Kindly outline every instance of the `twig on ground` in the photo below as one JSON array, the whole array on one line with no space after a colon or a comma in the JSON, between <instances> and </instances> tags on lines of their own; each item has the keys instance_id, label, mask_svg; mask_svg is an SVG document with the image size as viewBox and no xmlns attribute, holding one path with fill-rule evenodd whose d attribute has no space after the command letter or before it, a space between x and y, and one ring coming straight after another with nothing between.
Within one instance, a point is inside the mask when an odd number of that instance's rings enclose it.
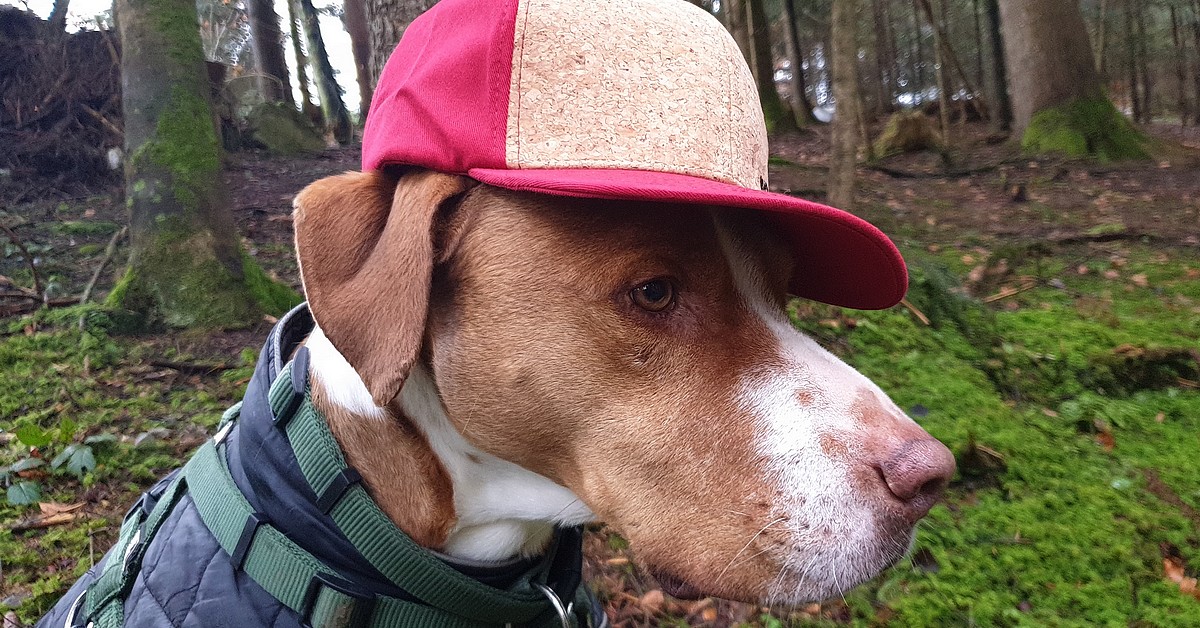
<instances>
[{"instance_id":1,"label":"twig on ground","mask_svg":"<svg viewBox=\"0 0 1200 628\"><path fill-rule=\"evenodd\" d=\"M36 268L33 258L29 253L24 243L13 230L4 225L0 225L0 230L4 231L10 240L21 252L31 272L34 285L34 291L40 295L44 294L41 280Z\"/></svg>"},{"instance_id":2,"label":"twig on ground","mask_svg":"<svg viewBox=\"0 0 1200 628\"><path fill-rule=\"evenodd\" d=\"M103 114L84 103L79 103L80 107L86 112L92 116L117 137L122 139L124 136L123 131L119 128L106 117Z\"/></svg>"},{"instance_id":3,"label":"twig on ground","mask_svg":"<svg viewBox=\"0 0 1200 628\"><path fill-rule=\"evenodd\" d=\"M1031 280L1015 288L1006 288L995 294L983 299L983 302L989 304L1003 300L1037 287L1038 282Z\"/></svg>"},{"instance_id":4,"label":"twig on ground","mask_svg":"<svg viewBox=\"0 0 1200 628\"><path fill-rule=\"evenodd\" d=\"M922 322L926 326L930 326L931 322L928 317L905 298L900 301L900 303Z\"/></svg>"},{"instance_id":5,"label":"twig on ground","mask_svg":"<svg viewBox=\"0 0 1200 628\"><path fill-rule=\"evenodd\" d=\"M235 368L235 366L227 364L221 363L182 362L163 360L152 360L148 362L151 366L170 369L186 375L211 375Z\"/></svg>"},{"instance_id":6,"label":"twig on ground","mask_svg":"<svg viewBox=\"0 0 1200 628\"><path fill-rule=\"evenodd\" d=\"M87 303L98 280L106 266L110 263L114 256L119 242L128 232L128 226L125 226L112 236L105 250L105 255L100 264L96 269L78 301L81 305Z\"/></svg>"}]
</instances>

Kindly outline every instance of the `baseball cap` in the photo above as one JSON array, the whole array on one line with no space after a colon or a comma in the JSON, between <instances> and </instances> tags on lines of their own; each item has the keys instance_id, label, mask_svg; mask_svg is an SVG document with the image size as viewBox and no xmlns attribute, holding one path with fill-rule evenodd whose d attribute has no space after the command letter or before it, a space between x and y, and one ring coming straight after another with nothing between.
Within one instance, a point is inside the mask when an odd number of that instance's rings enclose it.
<instances>
[{"instance_id":1,"label":"baseball cap","mask_svg":"<svg viewBox=\"0 0 1200 628\"><path fill-rule=\"evenodd\" d=\"M766 212L786 239L798 264L788 290L798 296L858 309L882 309L896 304L905 294L908 279L904 262L892 241L869 223L847 212L788 195L767 191L767 136L755 82L741 52L727 31L711 14L683 0L628 0L600 5L591 0L442 0L410 24L381 73L363 134L363 169L373 170L392 165L408 165L467 176L500 188L570 197L707 205Z\"/></svg>"}]
</instances>

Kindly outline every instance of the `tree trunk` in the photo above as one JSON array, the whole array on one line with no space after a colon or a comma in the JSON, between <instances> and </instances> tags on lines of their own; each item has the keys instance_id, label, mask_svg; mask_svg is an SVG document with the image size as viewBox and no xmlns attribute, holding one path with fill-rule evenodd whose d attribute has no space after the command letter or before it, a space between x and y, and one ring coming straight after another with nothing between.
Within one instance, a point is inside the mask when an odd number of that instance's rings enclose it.
<instances>
[{"instance_id":1,"label":"tree trunk","mask_svg":"<svg viewBox=\"0 0 1200 628\"><path fill-rule=\"evenodd\" d=\"M1194 46L1196 53L1195 75L1193 78L1196 105L1195 116L1196 125L1200 125L1200 0L1195 0L1193 10L1193 32Z\"/></svg>"},{"instance_id":2,"label":"tree trunk","mask_svg":"<svg viewBox=\"0 0 1200 628\"><path fill-rule=\"evenodd\" d=\"M317 13L312 0L296 0L301 10L301 21L318 92L321 101L320 105L324 122L339 144L348 144L352 138L352 129L350 119L342 97L341 89L337 82L321 36Z\"/></svg>"},{"instance_id":3,"label":"tree trunk","mask_svg":"<svg viewBox=\"0 0 1200 628\"><path fill-rule=\"evenodd\" d=\"M833 93L836 104L836 115L833 122L831 144L830 169L828 185L828 196L831 204L847 211L853 211L855 206L854 194L859 140L858 120L859 96L858 89L857 0L834 0L831 21Z\"/></svg>"},{"instance_id":4,"label":"tree trunk","mask_svg":"<svg viewBox=\"0 0 1200 628\"><path fill-rule=\"evenodd\" d=\"M55 36L61 35L65 29L70 0L55 0L53 4L52 10L47 20L51 34Z\"/></svg>"},{"instance_id":5,"label":"tree trunk","mask_svg":"<svg viewBox=\"0 0 1200 628\"><path fill-rule=\"evenodd\" d=\"M1138 59L1138 71L1142 88L1142 111L1143 117L1141 122L1148 123L1152 121L1154 113L1154 78L1149 69L1149 54L1145 15L1145 4L1142 0L1138 0L1136 4L1136 16Z\"/></svg>"},{"instance_id":6,"label":"tree trunk","mask_svg":"<svg viewBox=\"0 0 1200 628\"><path fill-rule=\"evenodd\" d=\"M294 105L288 69L286 63L279 20L279 16L275 13L273 0L246 0L246 8L249 18L253 53L259 74L257 80L260 93L267 102L281 102Z\"/></svg>"},{"instance_id":7,"label":"tree trunk","mask_svg":"<svg viewBox=\"0 0 1200 628\"><path fill-rule=\"evenodd\" d=\"M988 56L991 61L990 71L987 75L991 118L991 131L998 134L1010 133L1013 120L1012 105L1008 88L1006 63L998 0L985 0L985 10L987 18L988 42Z\"/></svg>"},{"instance_id":8,"label":"tree trunk","mask_svg":"<svg viewBox=\"0 0 1200 628\"><path fill-rule=\"evenodd\" d=\"M307 118L317 125L321 119L321 111L313 104L308 73L309 61L305 52L299 26L299 17L300 11L296 0L289 0L289 16L290 34L297 65L297 78L302 101L300 108Z\"/></svg>"},{"instance_id":9,"label":"tree trunk","mask_svg":"<svg viewBox=\"0 0 1200 628\"><path fill-rule=\"evenodd\" d=\"M1143 102L1141 98L1137 56L1138 49L1135 39L1133 9L1133 0L1125 0L1125 10L1124 18L1127 59L1126 67L1130 102L1133 121L1141 122L1143 115Z\"/></svg>"},{"instance_id":10,"label":"tree trunk","mask_svg":"<svg viewBox=\"0 0 1200 628\"><path fill-rule=\"evenodd\" d=\"M1186 41L1181 35L1178 13L1174 5L1169 7L1176 62L1176 74L1178 89L1177 105L1180 118L1181 126L1187 126L1191 115L1187 91L1187 50Z\"/></svg>"},{"instance_id":11,"label":"tree trunk","mask_svg":"<svg viewBox=\"0 0 1200 628\"><path fill-rule=\"evenodd\" d=\"M373 95L373 83L369 68L370 56L369 30L366 16L364 0L344 0L343 23L352 43L352 51L355 64L357 81L359 88L360 110L360 118L364 120L368 112Z\"/></svg>"},{"instance_id":12,"label":"tree trunk","mask_svg":"<svg viewBox=\"0 0 1200 628\"><path fill-rule=\"evenodd\" d=\"M1094 55L1097 68L1102 80L1108 75L1107 60L1108 28L1108 18L1109 0L1099 0L1098 17L1096 28L1096 38L1094 44Z\"/></svg>"},{"instance_id":13,"label":"tree trunk","mask_svg":"<svg viewBox=\"0 0 1200 628\"><path fill-rule=\"evenodd\" d=\"M941 135L941 140L944 146L950 146L950 87L946 67L947 61L946 48L943 31L934 16L929 0L919 0L922 8L934 32L935 72L937 84L939 107L939 123Z\"/></svg>"},{"instance_id":14,"label":"tree trunk","mask_svg":"<svg viewBox=\"0 0 1200 628\"><path fill-rule=\"evenodd\" d=\"M370 59L369 67L372 86L376 83L388 58L399 41L404 31L413 20L435 4L437 0L365 0L366 21L369 27L369 37Z\"/></svg>"},{"instance_id":15,"label":"tree trunk","mask_svg":"<svg viewBox=\"0 0 1200 628\"><path fill-rule=\"evenodd\" d=\"M891 104L891 78L892 66L888 61L886 53L886 37L887 31L883 0L872 0L872 7L875 37L874 47L876 67L875 93L876 103L876 113L881 114L889 112Z\"/></svg>"},{"instance_id":16,"label":"tree trunk","mask_svg":"<svg viewBox=\"0 0 1200 628\"><path fill-rule=\"evenodd\" d=\"M763 5L763 0L745 0L748 2L755 53L756 75L759 96L768 133L776 134L796 131L798 127L794 115L780 97L774 79L774 58L770 34L770 28Z\"/></svg>"},{"instance_id":17,"label":"tree trunk","mask_svg":"<svg viewBox=\"0 0 1200 628\"><path fill-rule=\"evenodd\" d=\"M912 4L913 10L913 36L915 51L915 82L913 91L916 95L914 99L918 105L923 103L925 90L927 83L925 72L926 61L924 51L924 38L921 26L920 11L917 0L913 0Z\"/></svg>"},{"instance_id":18,"label":"tree trunk","mask_svg":"<svg viewBox=\"0 0 1200 628\"><path fill-rule=\"evenodd\" d=\"M277 289L240 250L231 211L221 195L219 146L208 96L209 85L193 0L117 0L115 10L122 49L121 61L126 163L126 194L130 215L131 252L128 270L109 296L109 304L139 313L144 323L184 327L219 328L246 326L258 320L265 301L256 286L267 285L266 293Z\"/></svg>"},{"instance_id":19,"label":"tree trunk","mask_svg":"<svg viewBox=\"0 0 1200 628\"><path fill-rule=\"evenodd\" d=\"M1030 153L1058 152L1071 156L1093 155L1104 159L1147 158L1143 138L1113 106L1104 94L1095 65L1081 12L1076 0L1006 0L1000 3L1007 63L1010 73L1012 93L1021 95L1014 102L1014 126L1022 136L1022 146Z\"/></svg>"},{"instance_id":20,"label":"tree trunk","mask_svg":"<svg viewBox=\"0 0 1200 628\"><path fill-rule=\"evenodd\" d=\"M965 71L950 43L945 29L947 3L943 0L943 15L940 21L934 17L933 10L929 0L918 0L934 32L935 46L935 57L938 61L939 66L945 63L957 74L967 94L974 96L978 95L978 91Z\"/></svg>"},{"instance_id":21,"label":"tree trunk","mask_svg":"<svg viewBox=\"0 0 1200 628\"><path fill-rule=\"evenodd\" d=\"M722 4L728 4L728 13L729 29L735 41L742 52L757 81L757 67L754 61L755 52L753 47L748 24L748 9L745 3L748 0L726 0Z\"/></svg>"},{"instance_id":22,"label":"tree trunk","mask_svg":"<svg viewBox=\"0 0 1200 628\"><path fill-rule=\"evenodd\" d=\"M817 123L813 110L813 105L807 94L807 85L804 70L805 55L803 46L799 36L794 5L794 0L784 0L783 4L787 49L791 65L791 76L790 85L793 108L798 126L808 126Z\"/></svg>"}]
</instances>

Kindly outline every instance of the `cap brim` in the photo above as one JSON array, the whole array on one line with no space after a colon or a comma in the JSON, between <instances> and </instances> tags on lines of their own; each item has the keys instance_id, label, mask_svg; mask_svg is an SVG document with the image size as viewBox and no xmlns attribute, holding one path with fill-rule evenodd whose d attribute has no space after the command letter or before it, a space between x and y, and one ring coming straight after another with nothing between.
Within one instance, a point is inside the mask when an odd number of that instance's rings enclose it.
<instances>
[{"instance_id":1,"label":"cap brim","mask_svg":"<svg viewBox=\"0 0 1200 628\"><path fill-rule=\"evenodd\" d=\"M904 261L893 242L873 225L847 212L783 194L761 191L687 175L633 170L591 169L532 169L526 170L470 169L468 175L479 181L505 189L571 197L711 205L768 212L790 242L797 265L789 289L795 295L835 305L860 309L883 309L893 306L903 298L907 290L908 276Z\"/></svg>"}]
</instances>

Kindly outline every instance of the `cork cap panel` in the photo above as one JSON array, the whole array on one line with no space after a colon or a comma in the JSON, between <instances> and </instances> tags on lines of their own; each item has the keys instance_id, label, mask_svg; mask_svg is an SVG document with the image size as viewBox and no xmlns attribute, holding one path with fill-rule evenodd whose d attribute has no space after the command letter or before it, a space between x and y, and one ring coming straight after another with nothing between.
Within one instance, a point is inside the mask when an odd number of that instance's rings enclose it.
<instances>
[{"instance_id":1,"label":"cork cap panel","mask_svg":"<svg viewBox=\"0 0 1200 628\"><path fill-rule=\"evenodd\" d=\"M733 39L714 17L684 0L629 0L601 5L581 0L523 0L517 13L506 141L506 159L509 169L572 168L649 170L697 176L756 189L765 186L767 171L766 133L754 79Z\"/></svg>"}]
</instances>

